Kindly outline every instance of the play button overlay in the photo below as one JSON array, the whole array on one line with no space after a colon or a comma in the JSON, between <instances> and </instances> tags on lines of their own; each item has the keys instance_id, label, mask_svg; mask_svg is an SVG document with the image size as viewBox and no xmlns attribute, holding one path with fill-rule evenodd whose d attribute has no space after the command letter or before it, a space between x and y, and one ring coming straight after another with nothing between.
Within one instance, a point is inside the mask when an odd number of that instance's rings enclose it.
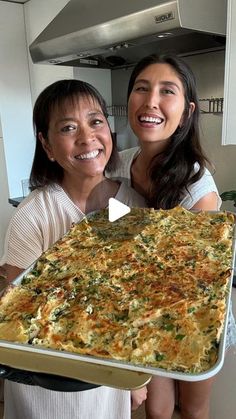
<instances>
[{"instance_id":1,"label":"play button overlay","mask_svg":"<svg viewBox=\"0 0 236 419\"><path fill-rule=\"evenodd\" d=\"M131 211L130 207L113 198L110 198L109 201L108 213L109 213L108 217L110 222L113 222L127 214Z\"/></svg>"}]
</instances>

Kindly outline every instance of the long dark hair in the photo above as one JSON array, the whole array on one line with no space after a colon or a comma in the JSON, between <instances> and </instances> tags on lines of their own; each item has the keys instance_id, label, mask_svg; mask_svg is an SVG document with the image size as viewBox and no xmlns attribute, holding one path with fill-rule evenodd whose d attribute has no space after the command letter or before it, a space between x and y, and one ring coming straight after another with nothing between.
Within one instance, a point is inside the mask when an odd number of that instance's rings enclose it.
<instances>
[{"instance_id":1,"label":"long dark hair","mask_svg":"<svg viewBox=\"0 0 236 419\"><path fill-rule=\"evenodd\" d=\"M86 82L74 79L63 79L65 80L60 80L50 85L43 90L38 97L35 103L33 113L33 123L36 140L36 146L30 177L30 186L31 190L55 183L61 184L64 173L63 168L56 162L51 162L48 158L39 139L39 133L41 132L44 138L48 140L48 133L51 116L55 109L64 109L68 103L68 100L74 103L84 97L90 98L96 103L98 103L106 119L108 118L108 114L105 100L93 86ZM118 155L115 138L111 131L112 143L113 141L112 153L106 168L107 171L112 170L116 167L116 163Z\"/></svg>"},{"instance_id":2,"label":"long dark hair","mask_svg":"<svg viewBox=\"0 0 236 419\"><path fill-rule=\"evenodd\" d=\"M183 85L185 98L185 106L182 126L177 128L173 134L167 147L163 152L153 157L150 165L148 174L151 180L151 187L148 196L148 202L151 207L167 209L172 208L180 203L189 186L201 178L206 164L210 162L203 152L200 142L199 125L199 102L196 89L196 84L194 74L188 65L179 57L172 55L157 55L153 54L143 58L134 68L129 81L127 99L128 101L136 79L143 70L150 65L160 63L169 64L177 74ZM195 104L195 109L193 113L189 113L191 101ZM196 170L196 162L198 165L198 170Z\"/></svg>"}]
</instances>

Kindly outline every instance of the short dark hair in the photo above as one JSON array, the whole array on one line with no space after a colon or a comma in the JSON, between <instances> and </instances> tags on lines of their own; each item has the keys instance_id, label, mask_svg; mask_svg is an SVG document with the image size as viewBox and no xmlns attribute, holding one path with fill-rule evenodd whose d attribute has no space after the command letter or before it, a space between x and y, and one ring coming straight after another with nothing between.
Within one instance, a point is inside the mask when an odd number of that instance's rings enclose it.
<instances>
[{"instance_id":1,"label":"short dark hair","mask_svg":"<svg viewBox=\"0 0 236 419\"><path fill-rule=\"evenodd\" d=\"M145 57L138 62L134 68L131 74L128 87L127 100L129 100L135 81L140 73L147 67L153 64L167 64L171 66L181 80L184 90L185 104L183 124L176 129L166 150L162 153L154 157L150 165L149 174L151 181L151 190L149 198L149 205L155 208L172 208L180 203L183 195L190 185L200 179L203 173L205 165L209 161L203 152L200 142L199 123L199 113L200 115L199 101L197 93L195 77L191 69L183 59L173 54L164 54L160 55L152 54ZM191 101L195 104L195 109L193 113L189 114L190 106ZM199 171L194 170L195 163L199 163Z\"/></svg>"},{"instance_id":2,"label":"short dark hair","mask_svg":"<svg viewBox=\"0 0 236 419\"><path fill-rule=\"evenodd\" d=\"M33 124L36 141L36 147L30 175L30 185L31 189L39 188L54 183L61 183L64 173L63 168L56 162L50 162L39 138L39 133L41 132L44 138L48 139L48 133L51 116L54 110L58 108L63 108L69 99L73 103L77 101L81 98L87 97L98 103L106 119L108 118L108 113L106 103L102 96L95 87L88 83L80 80L72 79L63 79L53 83L44 89L39 95L35 103L33 111ZM118 154L116 146L116 139L111 130L110 131L113 144L111 156L105 170L108 171L115 168Z\"/></svg>"}]
</instances>

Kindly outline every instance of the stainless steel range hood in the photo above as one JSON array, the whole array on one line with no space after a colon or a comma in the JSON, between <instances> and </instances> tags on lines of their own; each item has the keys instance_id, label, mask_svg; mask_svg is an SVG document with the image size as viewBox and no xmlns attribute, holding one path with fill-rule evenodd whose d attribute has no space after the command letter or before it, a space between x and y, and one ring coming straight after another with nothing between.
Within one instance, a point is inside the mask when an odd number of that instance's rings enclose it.
<instances>
[{"instance_id":1,"label":"stainless steel range hood","mask_svg":"<svg viewBox=\"0 0 236 419\"><path fill-rule=\"evenodd\" d=\"M120 68L132 65L145 55L155 52L174 52L182 56L208 51L224 49L225 44L227 0L116 0L71 0L30 46L30 52L33 62L99 68Z\"/></svg>"}]
</instances>

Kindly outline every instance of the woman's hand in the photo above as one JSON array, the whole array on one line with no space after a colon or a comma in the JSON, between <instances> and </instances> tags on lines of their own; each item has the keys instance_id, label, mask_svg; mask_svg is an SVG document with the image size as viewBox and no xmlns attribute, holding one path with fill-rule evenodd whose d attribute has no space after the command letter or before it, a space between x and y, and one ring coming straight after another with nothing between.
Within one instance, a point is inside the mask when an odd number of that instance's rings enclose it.
<instances>
[{"instance_id":1,"label":"woman's hand","mask_svg":"<svg viewBox=\"0 0 236 419\"><path fill-rule=\"evenodd\" d=\"M24 269L16 267L11 265L5 264L4 267L5 268L6 282L8 282L8 283L12 281L19 275L24 271Z\"/></svg>"},{"instance_id":2,"label":"woman's hand","mask_svg":"<svg viewBox=\"0 0 236 419\"><path fill-rule=\"evenodd\" d=\"M147 396L147 388L146 386L139 389L131 391L131 410L135 410L146 400Z\"/></svg>"}]
</instances>

